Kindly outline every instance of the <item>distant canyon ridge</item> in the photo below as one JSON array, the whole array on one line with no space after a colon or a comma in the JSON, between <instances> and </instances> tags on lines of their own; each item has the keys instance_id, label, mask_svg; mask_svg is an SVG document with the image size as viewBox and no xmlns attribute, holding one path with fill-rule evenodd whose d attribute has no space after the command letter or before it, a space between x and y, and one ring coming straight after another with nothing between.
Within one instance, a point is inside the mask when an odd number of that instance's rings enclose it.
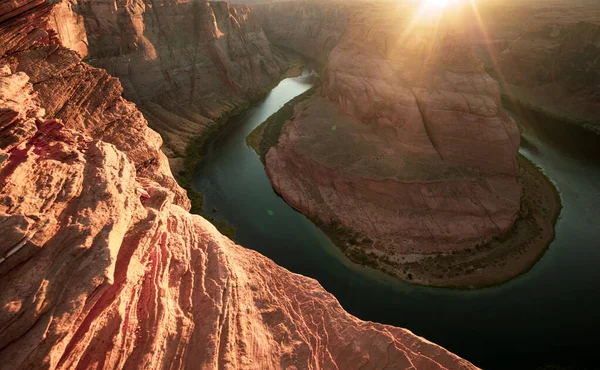
<instances>
[{"instance_id":1,"label":"distant canyon ridge","mask_svg":"<svg viewBox=\"0 0 600 370\"><path fill-rule=\"evenodd\" d=\"M60 2L54 10L54 27L67 47L77 51L91 64L103 68L121 80L125 97L137 103L150 123L165 139L165 151L177 173L181 169L186 147L192 139L220 119L245 108L254 99L262 97L290 62L274 45L292 49L325 65L330 51L336 46L345 27L346 15L359 8L367 12L381 3L397 7L404 2L372 2L371 6L362 2L298 2L294 9L280 1L268 6L265 1L236 1L252 5L230 5L220 2L122 0L107 3L80 1ZM592 129L600 119L600 99L592 88L599 83L598 67L600 16L592 1L581 0L576 2L482 2L479 6L482 28L474 15L469 15L470 39L487 70L501 75L504 79L502 90L516 99L561 117L568 117ZM272 15L292 9L295 14L283 14L282 20L299 20L298 24L282 24L292 44L284 44L280 34L274 32Z\"/></svg>"}]
</instances>

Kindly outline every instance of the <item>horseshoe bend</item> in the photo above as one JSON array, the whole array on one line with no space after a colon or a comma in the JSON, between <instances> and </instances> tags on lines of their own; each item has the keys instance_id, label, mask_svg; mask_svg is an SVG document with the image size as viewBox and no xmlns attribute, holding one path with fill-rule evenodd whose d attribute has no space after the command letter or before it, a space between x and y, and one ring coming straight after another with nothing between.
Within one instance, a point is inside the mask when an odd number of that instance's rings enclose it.
<instances>
[{"instance_id":1,"label":"horseshoe bend","mask_svg":"<svg viewBox=\"0 0 600 370\"><path fill-rule=\"evenodd\" d=\"M283 3L263 8L266 33L273 42L303 50L314 47L328 55L320 89L309 99L295 106L295 112L281 130L281 135L271 149L266 144L259 150L274 188L292 206L324 226L339 247L354 261L378 268L400 278L428 285L471 287L500 283L527 270L539 257L553 237L553 226L559 206L553 187L534 167L517 157L520 139L518 126L502 107L499 84L485 72L484 65L476 55L465 26L471 14L462 14L432 22L410 24L415 15L406 10L390 11L389 4L360 9L339 7L328 24L344 24L337 29L322 28L315 35L310 13L299 15L286 7L298 7L293 3ZM286 25L291 23L297 26L291 33ZM326 10L313 10L313 14L327 14ZM300 19L285 20L286 13ZM311 42L297 35L310 35Z\"/></svg>"},{"instance_id":2,"label":"horseshoe bend","mask_svg":"<svg viewBox=\"0 0 600 370\"><path fill-rule=\"evenodd\" d=\"M337 259L362 270L412 287L481 288L505 283L529 271L542 257L555 238L555 226L562 206L555 180L527 154L532 143L523 111L562 121L594 142L597 134L599 6L582 0L571 8L558 1L556 7L496 2L478 7L456 1L257 2L151 1L140 0L92 1L0 0L0 357L1 369L129 369L133 368L308 369L477 369L458 344L433 343L408 329L371 321L324 288L318 274L299 275L292 264L280 265L239 240L236 229L269 227L242 225L227 212L248 213L249 206L238 195L217 189L230 203L222 206L196 190L203 166L217 158L210 152L234 135L254 148L270 181L268 189L254 190L241 172L230 182L259 198L264 190L281 196L288 206L308 217L341 252ZM278 88L287 81L303 81L303 90L285 98ZM284 228L302 230L270 208L265 217L280 218ZM539 62L540 49L555 61L551 66ZM559 21L547 15L558 9L569 9ZM292 242L269 230L281 248ZM526 15L504 18L497 15L517 9ZM241 133L252 119L261 121Z\"/></svg>"}]
</instances>

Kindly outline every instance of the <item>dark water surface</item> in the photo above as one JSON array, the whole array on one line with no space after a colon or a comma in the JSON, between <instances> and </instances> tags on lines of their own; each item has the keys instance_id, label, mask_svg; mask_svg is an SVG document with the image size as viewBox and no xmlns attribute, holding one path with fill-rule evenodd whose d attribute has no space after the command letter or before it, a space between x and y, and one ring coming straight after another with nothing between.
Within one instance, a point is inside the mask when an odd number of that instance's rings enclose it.
<instances>
[{"instance_id":1,"label":"dark water surface","mask_svg":"<svg viewBox=\"0 0 600 370\"><path fill-rule=\"evenodd\" d=\"M559 188L564 206L557 225L556 238L541 260L527 273L500 286L472 291L420 287L397 281L379 272L353 264L307 218L295 211L274 193L258 157L245 141L248 134L285 103L311 87L306 71L302 76L282 81L261 104L236 118L229 129L209 143L205 160L195 176L194 187L204 194L206 212L218 207L215 217L230 222L236 229L236 243L258 251L291 271L317 279L325 289L335 295L346 310L362 319L404 327L441 345L486 369L534 369L544 365L568 365L574 368L600 368L600 358L595 354L600 345L600 191L600 139L577 128L558 121L540 120L535 114L521 111L514 115L524 128L522 153L539 165Z\"/></svg>"}]
</instances>

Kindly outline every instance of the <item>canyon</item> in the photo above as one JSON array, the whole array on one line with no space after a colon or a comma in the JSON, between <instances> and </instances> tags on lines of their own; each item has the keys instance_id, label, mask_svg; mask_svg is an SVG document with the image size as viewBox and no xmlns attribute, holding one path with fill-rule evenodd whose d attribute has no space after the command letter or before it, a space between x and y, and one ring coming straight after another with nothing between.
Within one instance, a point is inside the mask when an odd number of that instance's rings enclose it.
<instances>
[{"instance_id":1,"label":"canyon","mask_svg":"<svg viewBox=\"0 0 600 370\"><path fill-rule=\"evenodd\" d=\"M136 103L153 129L160 133L164 141L163 150L169 159L173 172L177 177L184 168L186 149L194 139L207 131L213 130L227 117L248 107L252 101L262 98L272 84L278 81L283 72L294 62L294 58L271 47L249 6L232 6L224 2L185 1L181 2L132 0L111 2L81 1L61 2L55 7L50 22L65 46L78 52L89 64L103 69L120 80L125 98Z\"/></svg>"},{"instance_id":2,"label":"canyon","mask_svg":"<svg viewBox=\"0 0 600 370\"><path fill-rule=\"evenodd\" d=\"M202 217L188 213L190 201L174 180L159 135L150 128L135 104L122 98L124 89L118 79L81 61L82 55L93 50L94 44L76 41L83 33L72 33L63 43L57 24L72 30L81 18L56 18L74 4L22 0L0 2L0 230L3 236L0 245L0 361L6 369L128 368L375 368L475 369L471 363L404 329L359 320L345 312L334 297L312 279L289 272L259 254L234 244ZM127 16L118 23L134 27ZM139 37L132 45L145 44Z\"/></svg>"},{"instance_id":3,"label":"canyon","mask_svg":"<svg viewBox=\"0 0 600 370\"><path fill-rule=\"evenodd\" d=\"M345 368L475 369L475 365L405 329L360 320L349 314L316 280L292 273L259 254L234 244L202 216L190 214L191 196L174 179L189 176L188 151L199 151L202 137L217 132L227 117L242 111L262 97L298 62L297 52L321 65L322 87L293 107L274 146L265 154L266 169L274 188L288 203L328 230L351 259L383 270L405 280L428 285L471 287L493 284L513 278L533 265L550 242L560 205L552 186L534 166L517 156L520 140L518 126L501 106L501 95L594 130L597 119L598 26L590 1L557 22L554 7L533 6L521 17L511 17L510 6L482 8L481 16L490 27L485 34L452 24L441 30L409 23L413 12L398 11L398 3L294 2L246 6L220 2L147 0L85 1L0 0L0 233L0 361L8 368ZM494 13L504 16L494 23Z\"/></svg>"},{"instance_id":4,"label":"canyon","mask_svg":"<svg viewBox=\"0 0 600 370\"><path fill-rule=\"evenodd\" d=\"M558 214L558 201L551 184L531 166L517 159L520 137L517 125L502 108L499 84L487 74L472 46L468 31L469 15L453 14L437 21L418 21L418 10L390 3L353 4L349 6L311 3L276 3L258 7L267 37L274 43L288 45L299 51L312 47L312 58L327 61L320 90L307 100L295 106L295 112L281 130L281 135L270 150L262 152L267 173L276 191L292 206L320 224L353 261L381 269L399 278L429 285L473 287L496 284L518 275L535 263L551 240L553 224ZM537 240L527 249L528 240ZM511 239L504 244L498 239Z\"/></svg>"}]
</instances>

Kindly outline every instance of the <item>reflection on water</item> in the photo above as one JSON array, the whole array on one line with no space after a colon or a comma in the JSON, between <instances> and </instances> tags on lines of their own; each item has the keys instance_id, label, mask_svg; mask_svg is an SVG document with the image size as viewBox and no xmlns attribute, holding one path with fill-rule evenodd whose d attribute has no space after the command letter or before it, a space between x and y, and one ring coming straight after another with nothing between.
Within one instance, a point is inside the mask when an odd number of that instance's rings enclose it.
<instances>
[{"instance_id":1,"label":"reflection on water","mask_svg":"<svg viewBox=\"0 0 600 370\"><path fill-rule=\"evenodd\" d=\"M206 211L218 208L217 218L226 220L236 227L236 243L260 252L291 271L315 278L330 292L335 295L345 309L359 318L405 327L451 350L486 369L529 369L546 364L595 364L594 352L600 342L595 332L600 328L600 282L597 271L600 264L600 165L600 146L597 137L560 122L537 121L535 115L520 111L519 118L524 129L523 153L541 167L559 187L564 204L564 209L558 222L556 239L539 263L528 273L500 286L474 291L467 291L418 287L398 281L382 273L353 264L309 221L290 207L274 193L258 156L245 143L245 136L288 101L312 87L306 70L302 76L285 80L273 90L263 103L236 118L231 128L209 143L206 159L195 176L195 188L204 194Z\"/></svg>"}]
</instances>

